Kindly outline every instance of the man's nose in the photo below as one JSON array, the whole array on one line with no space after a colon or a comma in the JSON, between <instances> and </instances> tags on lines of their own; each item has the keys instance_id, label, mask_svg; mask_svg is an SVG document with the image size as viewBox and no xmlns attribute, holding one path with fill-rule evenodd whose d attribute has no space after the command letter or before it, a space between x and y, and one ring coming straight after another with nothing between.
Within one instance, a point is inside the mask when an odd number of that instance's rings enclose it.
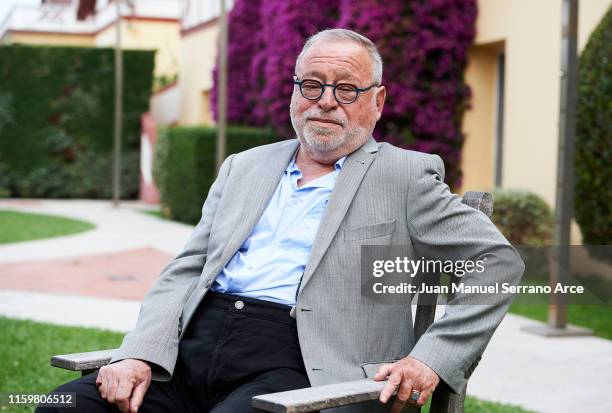
<instances>
[{"instance_id":1,"label":"man's nose","mask_svg":"<svg viewBox=\"0 0 612 413\"><path fill-rule=\"evenodd\" d=\"M332 87L326 86L322 95L318 100L318 104L323 110L328 111L336 107L337 107L338 103L334 96Z\"/></svg>"}]
</instances>

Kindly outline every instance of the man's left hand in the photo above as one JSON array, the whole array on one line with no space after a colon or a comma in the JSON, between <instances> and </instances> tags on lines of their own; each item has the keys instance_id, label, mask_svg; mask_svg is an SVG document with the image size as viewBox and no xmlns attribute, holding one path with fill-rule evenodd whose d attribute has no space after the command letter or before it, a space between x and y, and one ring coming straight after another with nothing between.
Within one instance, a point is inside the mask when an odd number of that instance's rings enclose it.
<instances>
[{"instance_id":1,"label":"man's left hand","mask_svg":"<svg viewBox=\"0 0 612 413\"><path fill-rule=\"evenodd\" d=\"M388 380L380 395L379 399L382 403L386 403L397 388L398 390L393 406L392 413L399 413L404 406L408 403L415 404L422 407L426 402L438 384L440 380L435 371L417 359L408 356L394 363L382 365L378 370L373 380L380 381L386 379L388 375ZM412 389L421 392L417 401L411 400Z\"/></svg>"}]
</instances>

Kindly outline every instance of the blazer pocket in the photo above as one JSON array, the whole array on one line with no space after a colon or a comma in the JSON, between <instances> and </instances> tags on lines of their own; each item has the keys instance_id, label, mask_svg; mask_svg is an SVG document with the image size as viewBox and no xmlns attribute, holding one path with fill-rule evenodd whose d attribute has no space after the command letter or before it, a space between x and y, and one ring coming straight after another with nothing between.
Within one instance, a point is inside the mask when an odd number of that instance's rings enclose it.
<instances>
[{"instance_id":1,"label":"blazer pocket","mask_svg":"<svg viewBox=\"0 0 612 413\"><path fill-rule=\"evenodd\" d=\"M346 228L344 231L344 241L350 241L380 237L391 234L395 231L396 221L394 218L394 220L360 227L352 228Z\"/></svg>"},{"instance_id":2,"label":"blazer pocket","mask_svg":"<svg viewBox=\"0 0 612 413\"><path fill-rule=\"evenodd\" d=\"M391 364L401 359L389 359L391 360L382 361L366 362L361 364L360 366L362 369L366 378L373 378L376 374L381 365L387 364Z\"/></svg>"}]
</instances>

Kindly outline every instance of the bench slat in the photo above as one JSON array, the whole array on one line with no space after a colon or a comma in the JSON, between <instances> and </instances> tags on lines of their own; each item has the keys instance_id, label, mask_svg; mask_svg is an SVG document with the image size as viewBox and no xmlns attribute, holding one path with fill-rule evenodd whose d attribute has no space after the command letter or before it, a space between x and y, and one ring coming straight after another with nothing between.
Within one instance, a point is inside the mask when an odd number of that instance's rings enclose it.
<instances>
[{"instance_id":1,"label":"bench slat","mask_svg":"<svg viewBox=\"0 0 612 413\"><path fill-rule=\"evenodd\" d=\"M362 379L358 380L287 391L257 396L253 397L252 402L253 407L270 412L277 413L293 413L308 412L378 399L380 393L387 381L375 381L371 379Z\"/></svg>"},{"instance_id":2,"label":"bench slat","mask_svg":"<svg viewBox=\"0 0 612 413\"><path fill-rule=\"evenodd\" d=\"M51 365L55 367L61 368L74 371L88 371L97 369L109 363L117 349L107 349L107 350L59 355L53 356L51 359Z\"/></svg>"}]
</instances>

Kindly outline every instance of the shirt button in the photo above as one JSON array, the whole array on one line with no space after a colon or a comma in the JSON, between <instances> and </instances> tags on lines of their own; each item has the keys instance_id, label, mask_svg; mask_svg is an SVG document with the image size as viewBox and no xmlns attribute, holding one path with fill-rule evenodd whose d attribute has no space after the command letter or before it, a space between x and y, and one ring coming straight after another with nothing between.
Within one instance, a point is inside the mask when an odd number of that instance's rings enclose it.
<instances>
[{"instance_id":1,"label":"shirt button","mask_svg":"<svg viewBox=\"0 0 612 413\"><path fill-rule=\"evenodd\" d=\"M247 269L252 270L253 268L254 267L250 264L246 266Z\"/></svg>"},{"instance_id":2,"label":"shirt button","mask_svg":"<svg viewBox=\"0 0 612 413\"><path fill-rule=\"evenodd\" d=\"M236 300L238 301L235 301L234 305L236 309L240 310L244 308L244 302L240 300Z\"/></svg>"}]
</instances>

